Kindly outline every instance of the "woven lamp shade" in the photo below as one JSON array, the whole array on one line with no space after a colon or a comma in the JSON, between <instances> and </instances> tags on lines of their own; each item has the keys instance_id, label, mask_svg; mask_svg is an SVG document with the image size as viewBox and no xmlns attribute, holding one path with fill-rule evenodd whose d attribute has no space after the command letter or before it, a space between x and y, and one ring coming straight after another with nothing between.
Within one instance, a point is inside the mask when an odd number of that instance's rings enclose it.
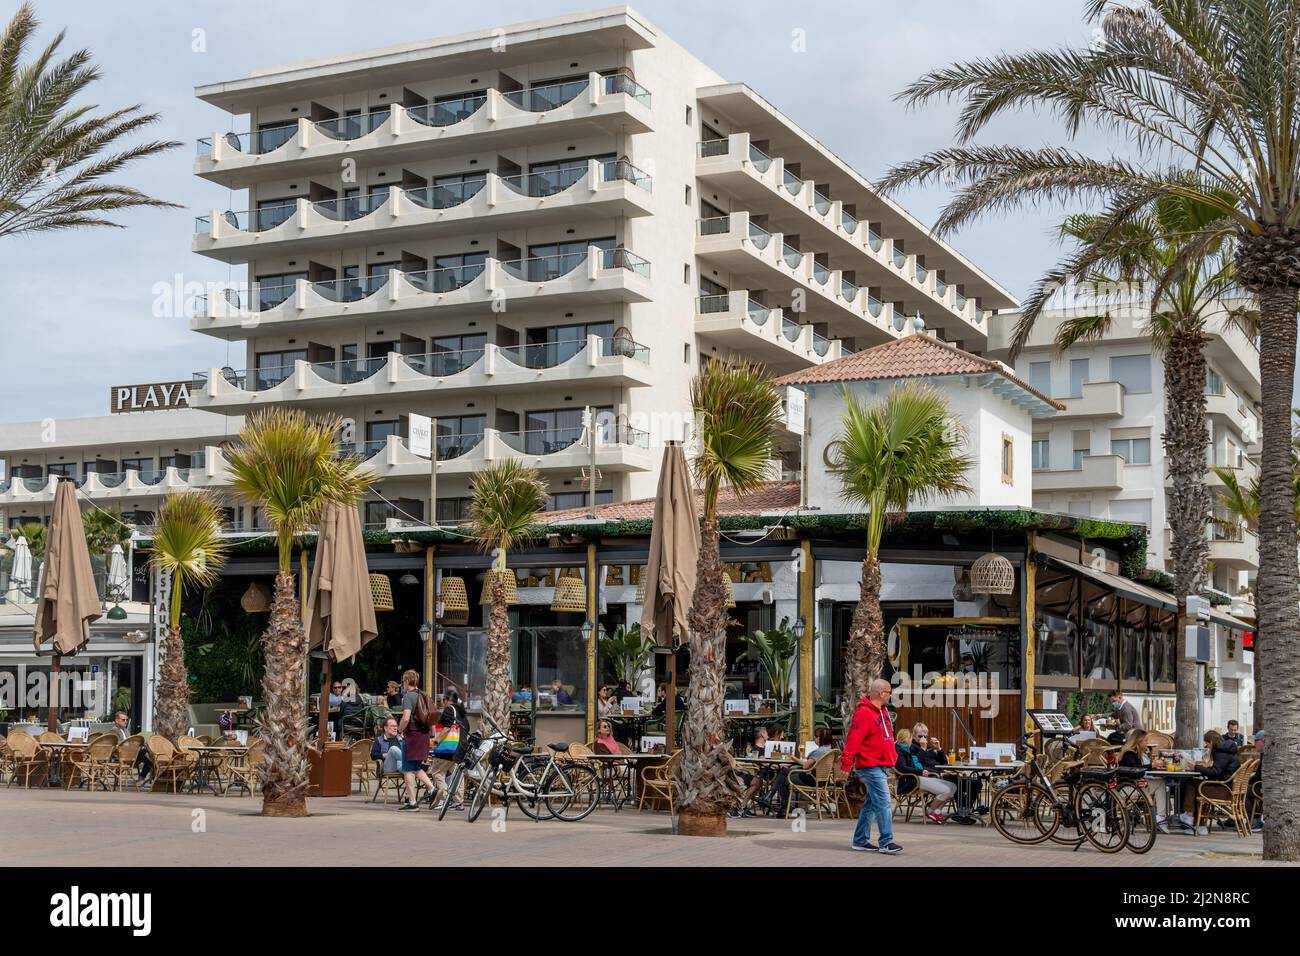
<instances>
[{"instance_id":1,"label":"woven lamp shade","mask_svg":"<svg viewBox=\"0 0 1300 956\"><path fill-rule=\"evenodd\" d=\"M499 574L505 583L506 601L507 605L518 604L518 588L515 573L508 569L503 571L488 570L485 574L480 604L485 606L491 604L492 583L495 576Z\"/></svg>"},{"instance_id":2,"label":"woven lamp shade","mask_svg":"<svg viewBox=\"0 0 1300 956\"><path fill-rule=\"evenodd\" d=\"M444 617L457 616L468 613L469 607L465 581L461 578L448 576L441 579L440 591L444 612Z\"/></svg>"},{"instance_id":3,"label":"woven lamp shade","mask_svg":"<svg viewBox=\"0 0 1300 956\"><path fill-rule=\"evenodd\" d=\"M373 572L369 577L373 605L375 612L392 611L394 607L391 585L387 575Z\"/></svg>"},{"instance_id":4,"label":"woven lamp shade","mask_svg":"<svg viewBox=\"0 0 1300 956\"><path fill-rule=\"evenodd\" d=\"M729 573L724 571L723 578L727 591L727 598L726 607L733 608L737 606L733 581Z\"/></svg>"},{"instance_id":5,"label":"woven lamp shade","mask_svg":"<svg viewBox=\"0 0 1300 956\"><path fill-rule=\"evenodd\" d=\"M256 581L251 581L241 598L241 607L248 613L268 612L271 604L271 595L266 586Z\"/></svg>"},{"instance_id":6,"label":"woven lamp shade","mask_svg":"<svg viewBox=\"0 0 1300 956\"><path fill-rule=\"evenodd\" d=\"M1004 595L1013 593L1015 585L1015 568L1008 559L996 553L990 553L979 557L970 567L970 589L975 594L1000 594Z\"/></svg>"},{"instance_id":7,"label":"woven lamp shade","mask_svg":"<svg viewBox=\"0 0 1300 956\"><path fill-rule=\"evenodd\" d=\"M580 576L572 571L562 571L556 583L553 599L550 608L553 612L568 613L585 613L587 609L587 601L586 588Z\"/></svg>"}]
</instances>

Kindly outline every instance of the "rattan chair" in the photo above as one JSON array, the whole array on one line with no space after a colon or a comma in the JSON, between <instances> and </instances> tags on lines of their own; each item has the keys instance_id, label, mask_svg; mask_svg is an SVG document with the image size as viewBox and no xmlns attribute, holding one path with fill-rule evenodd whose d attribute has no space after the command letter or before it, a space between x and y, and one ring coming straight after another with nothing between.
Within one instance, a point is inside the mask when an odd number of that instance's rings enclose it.
<instances>
[{"instance_id":1,"label":"rattan chair","mask_svg":"<svg viewBox=\"0 0 1300 956\"><path fill-rule=\"evenodd\" d=\"M1108 766L1107 756L1116 753L1122 749L1122 745L1111 744L1102 737L1080 741L1078 745L1083 757L1084 763L1089 766Z\"/></svg>"},{"instance_id":2,"label":"rattan chair","mask_svg":"<svg viewBox=\"0 0 1300 956\"><path fill-rule=\"evenodd\" d=\"M820 757L809 771L791 770L787 782L787 804L785 810L788 815L796 800L804 798L811 800L817 811L817 819L821 821L824 807L834 816L838 817L838 810L834 797L834 769L839 759L839 752L833 750ZM801 783L796 780L796 774L810 773L813 781Z\"/></svg>"},{"instance_id":3,"label":"rattan chair","mask_svg":"<svg viewBox=\"0 0 1300 956\"><path fill-rule=\"evenodd\" d=\"M912 816L918 809L924 811L929 798L927 793L920 788L920 775L897 772L889 776L889 786L894 803L894 814L903 813L904 823L910 823ZM915 783L908 792L900 794L897 786L906 778L911 778Z\"/></svg>"},{"instance_id":4,"label":"rattan chair","mask_svg":"<svg viewBox=\"0 0 1300 956\"><path fill-rule=\"evenodd\" d=\"M1174 739L1170 734L1158 731L1147 731L1147 746L1163 750L1173 749L1174 744Z\"/></svg>"},{"instance_id":5,"label":"rattan chair","mask_svg":"<svg viewBox=\"0 0 1300 956\"><path fill-rule=\"evenodd\" d=\"M664 763L645 767L641 772L641 792L637 811L643 810L647 801L663 801L667 803L670 810L675 806L677 793L676 773L682 757L682 751L678 750Z\"/></svg>"},{"instance_id":6,"label":"rattan chair","mask_svg":"<svg viewBox=\"0 0 1300 956\"><path fill-rule=\"evenodd\" d=\"M48 753L40 747L36 739L24 732L17 732L8 737L9 761L12 775L8 785L13 785L21 779L23 787L29 787L32 774L41 769L48 769Z\"/></svg>"},{"instance_id":7,"label":"rattan chair","mask_svg":"<svg viewBox=\"0 0 1300 956\"><path fill-rule=\"evenodd\" d=\"M116 786L118 768L113 758L117 742L114 734L99 734L83 750L70 752L68 756L69 771L66 775L65 788L70 790L74 781L78 779L85 784L88 790L92 790L97 781L105 790L110 789L104 783L104 778L112 778Z\"/></svg>"},{"instance_id":8,"label":"rattan chair","mask_svg":"<svg viewBox=\"0 0 1300 956\"><path fill-rule=\"evenodd\" d=\"M116 745L115 758L118 766L117 775L118 790L122 789L122 782L123 778L134 780L137 790L140 789L140 780L135 774L135 766L140 750L144 745L145 739L143 735L135 734L128 737Z\"/></svg>"},{"instance_id":9,"label":"rattan chair","mask_svg":"<svg viewBox=\"0 0 1300 956\"><path fill-rule=\"evenodd\" d=\"M237 785L251 797L256 791L259 784L257 772L263 761L265 745L261 739L255 739L244 754L231 754L228 766L229 775L227 785L223 792L223 796L229 793L231 788Z\"/></svg>"},{"instance_id":10,"label":"rattan chair","mask_svg":"<svg viewBox=\"0 0 1300 956\"><path fill-rule=\"evenodd\" d=\"M6 734L0 734L0 783L3 783L8 774L12 772Z\"/></svg>"},{"instance_id":11,"label":"rattan chair","mask_svg":"<svg viewBox=\"0 0 1300 956\"><path fill-rule=\"evenodd\" d=\"M1252 824L1245 804L1252 778L1259 757L1248 756L1240 762L1239 767L1227 781L1202 781L1197 783L1195 825L1198 829L1216 819L1226 819L1232 822L1239 838L1249 836Z\"/></svg>"},{"instance_id":12,"label":"rattan chair","mask_svg":"<svg viewBox=\"0 0 1300 956\"><path fill-rule=\"evenodd\" d=\"M196 762L193 754L176 748L166 738L159 734L154 734L148 738L146 745L153 763L153 778L155 787L169 783L173 793L177 793L181 783L189 777L193 770Z\"/></svg>"},{"instance_id":13,"label":"rattan chair","mask_svg":"<svg viewBox=\"0 0 1300 956\"><path fill-rule=\"evenodd\" d=\"M371 765L370 752L374 742L374 738L366 737L358 740L351 745L352 767L353 780L359 785L363 793L370 794L370 783L373 773Z\"/></svg>"}]
</instances>

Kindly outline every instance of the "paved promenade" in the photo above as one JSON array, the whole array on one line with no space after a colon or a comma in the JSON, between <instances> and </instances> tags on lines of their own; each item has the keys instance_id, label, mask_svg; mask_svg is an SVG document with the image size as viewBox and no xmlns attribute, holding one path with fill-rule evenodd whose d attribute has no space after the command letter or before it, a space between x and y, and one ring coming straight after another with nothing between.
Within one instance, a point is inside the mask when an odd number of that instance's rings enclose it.
<instances>
[{"instance_id":1,"label":"paved promenade","mask_svg":"<svg viewBox=\"0 0 1300 956\"><path fill-rule=\"evenodd\" d=\"M431 811L401 812L358 796L310 802L314 817L301 820L264 819L257 815L260 799L125 792L120 794L7 789L0 792L0 866L89 865L241 866L319 864L325 852L331 859L390 864L416 848L431 864L472 865L521 864L599 865L615 861L621 865L938 866L996 866L1000 865L1166 867L1237 865L1260 860L1260 836L1241 840L1227 831L1207 837L1161 836L1152 852L1139 856L1126 851L1112 855L1057 846L1016 847L991 828L896 823L895 838L906 850L892 859L848 850L853 821L807 819L801 832L791 821L757 818L731 821L732 829L745 834L724 839L684 838L663 833L671 824L667 814L600 810L581 823L532 822L515 810L497 827L487 813L471 826L460 813L439 822Z\"/></svg>"}]
</instances>

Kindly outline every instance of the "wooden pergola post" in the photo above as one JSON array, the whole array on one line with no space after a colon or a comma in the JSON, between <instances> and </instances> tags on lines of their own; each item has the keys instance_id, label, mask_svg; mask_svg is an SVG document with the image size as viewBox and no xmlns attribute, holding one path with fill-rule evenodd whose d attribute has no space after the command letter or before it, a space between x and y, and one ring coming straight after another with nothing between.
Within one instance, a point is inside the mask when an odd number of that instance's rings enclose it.
<instances>
[{"instance_id":1,"label":"wooden pergola post","mask_svg":"<svg viewBox=\"0 0 1300 956\"><path fill-rule=\"evenodd\" d=\"M815 575L811 540L805 539L800 542L801 550L800 570L798 574L798 612L803 623L803 631L799 641L798 668L798 683L799 743L813 739L815 711L814 676L814 652L816 636Z\"/></svg>"}]
</instances>

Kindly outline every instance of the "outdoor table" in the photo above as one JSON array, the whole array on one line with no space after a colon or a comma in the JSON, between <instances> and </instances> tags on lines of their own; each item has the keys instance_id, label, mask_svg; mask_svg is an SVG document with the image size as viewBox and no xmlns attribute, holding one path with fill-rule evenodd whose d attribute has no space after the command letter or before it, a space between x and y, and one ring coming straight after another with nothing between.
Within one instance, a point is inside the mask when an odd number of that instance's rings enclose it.
<instances>
[{"instance_id":1,"label":"outdoor table","mask_svg":"<svg viewBox=\"0 0 1300 956\"><path fill-rule=\"evenodd\" d=\"M766 757L754 756L734 757L736 764L749 764L756 768L762 785L755 795L754 802L764 807L770 812L781 812L783 808L771 807L770 802L773 786L781 769L794 769L801 766L796 758L781 756Z\"/></svg>"},{"instance_id":2,"label":"outdoor table","mask_svg":"<svg viewBox=\"0 0 1300 956\"><path fill-rule=\"evenodd\" d=\"M49 778L50 786L62 785L62 774L71 750L82 750L89 746L87 742L78 741L38 742L39 747L53 752L58 757L57 764L53 766Z\"/></svg>"},{"instance_id":3,"label":"outdoor table","mask_svg":"<svg viewBox=\"0 0 1300 956\"><path fill-rule=\"evenodd\" d=\"M185 750L196 754L197 758L191 792L198 792L205 787L216 796L221 795L211 781L211 772L215 769L217 762L214 758L219 754L238 756L247 755L248 746L222 745L186 745Z\"/></svg>"},{"instance_id":4,"label":"outdoor table","mask_svg":"<svg viewBox=\"0 0 1300 956\"><path fill-rule=\"evenodd\" d=\"M1170 827L1171 831L1175 828L1194 833L1194 828L1188 828L1182 823L1180 816L1183 810L1184 791L1187 782L1205 779L1197 770L1158 770L1147 768L1146 777L1158 778L1168 791L1173 791L1173 795L1166 808L1166 825Z\"/></svg>"},{"instance_id":5,"label":"outdoor table","mask_svg":"<svg viewBox=\"0 0 1300 956\"><path fill-rule=\"evenodd\" d=\"M596 762L600 780L601 792L612 801L617 813L624 804L637 798L638 793L641 765L653 762L662 762L668 759L668 754L635 752L618 754L606 753L593 753L587 758ZM620 797L616 796L615 777L620 770L626 772L628 779L624 794Z\"/></svg>"},{"instance_id":6,"label":"outdoor table","mask_svg":"<svg viewBox=\"0 0 1300 956\"><path fill-rule=\"evenodd\" d=\"M1024 767L1023 761L1013 761L1008 763L984 764L956 763L937 766L930 772L940 777L947 772L972 775L979 781L978 794L983 794L993 774L1017 772ZM971 804L971 796L963 791L967 789L959 786L954 801L956 815L967 816L978 819L979 800L977 796ZM989 825L989 819L985 818L980 821L985 826Z\"/></svg>"}]
</instances>

